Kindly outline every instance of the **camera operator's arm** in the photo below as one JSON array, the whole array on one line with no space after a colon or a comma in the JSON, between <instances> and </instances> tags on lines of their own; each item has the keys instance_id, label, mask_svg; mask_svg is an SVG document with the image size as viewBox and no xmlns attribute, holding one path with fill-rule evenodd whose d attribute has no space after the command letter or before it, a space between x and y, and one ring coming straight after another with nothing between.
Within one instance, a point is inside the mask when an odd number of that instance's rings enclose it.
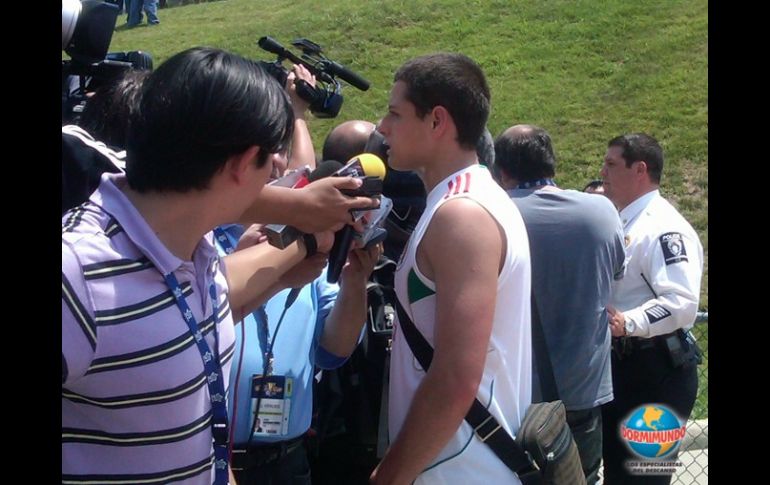
<instances>
[{"instance_id":1,"label":"camera operator's arm","mask_svg":"<svg viewBox=\"0 0 770 485\"><path fill-rule=\"evenodd\" d=\"M306 119L309 103L298 95L295 81L303 81L314 87L316 83L315 78L308 69L301 65L294 65L291 72L288 74L285 88L287 91L291 100L295 119L292 139L291 152L288 165L289 170L300 168L307 165L313 170L316 166L316 160L312 140L307 125Z\"/></svg>"},{"instance_id":2,"label":"camera operator's arm","mask_svg":"<svg viewBox=\"0 0 770 485\"><path fill-rule=\"evenodd\" d=\"M255 222L287 224L307 233L313 233L328 230L337 230L353 220L349 210L373 208L378 206L378 201L374 198L360 196L352 197L346 196L339 192L340 189L358 189L362 184L361 179L350 177L326 177L297 190L283 187L267 186L263 188L257 201L243 213L237 222L247 225Z\"/></svg>"}]
</instances>

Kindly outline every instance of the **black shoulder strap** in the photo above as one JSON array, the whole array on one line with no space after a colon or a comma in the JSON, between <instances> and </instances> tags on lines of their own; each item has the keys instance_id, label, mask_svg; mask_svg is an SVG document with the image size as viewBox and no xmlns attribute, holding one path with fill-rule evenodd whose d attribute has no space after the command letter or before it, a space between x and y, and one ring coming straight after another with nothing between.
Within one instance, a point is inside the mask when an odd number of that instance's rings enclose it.
<instances>
[{"instance_id":1,"label":"black shoulder strap","mask_svg":"<svg viewBox=\"0 0 770 485\"><path fill-rule=\"evenodd\" d=\"M495 418L476 397L464 419L470 424L478 438L489 446L508 468L515 472L523 483L529 483L528 477L539 478L539 472L533 465L528 455L521 447L502 427ZM403 308L397 297L395 301L401 330L413 354L417 359L423 369L427 372L432 361L433 349L416 327Z\"/></svg>"}]
</instances>

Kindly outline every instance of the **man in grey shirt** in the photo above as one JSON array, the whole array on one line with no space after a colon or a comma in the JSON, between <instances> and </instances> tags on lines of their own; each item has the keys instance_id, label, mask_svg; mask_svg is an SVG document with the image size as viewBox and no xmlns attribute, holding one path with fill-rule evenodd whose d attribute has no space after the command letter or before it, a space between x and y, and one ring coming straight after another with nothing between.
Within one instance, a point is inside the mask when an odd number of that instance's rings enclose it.
<instances>
[{"instance_id":1,"label":"man in grey shirt","mask_svg":"<svg viewBox=\"0 0 770 485\"><path fill-rule=\"evenodd\" d=\"M553 370L553 380L545 372L538 378L537 362L544 362L535 343L536 331L533 327L533 402L562 399L567 410L567 419L578 447L585 475L589 485L596 482L601 459L602 442L601 405L613 399L610 365L610 332L606 307L610 299L610 290L613 279L622 277L624 254L622 227L616 209L606 197L558 188L553 180L556 162L550 137L543 128L527 125L516 125L503 132L495 142L495 163L501 182L521 212L529 237L532 266L532 288L543 331L545 345Z\"/></svg>"}]
</instances>

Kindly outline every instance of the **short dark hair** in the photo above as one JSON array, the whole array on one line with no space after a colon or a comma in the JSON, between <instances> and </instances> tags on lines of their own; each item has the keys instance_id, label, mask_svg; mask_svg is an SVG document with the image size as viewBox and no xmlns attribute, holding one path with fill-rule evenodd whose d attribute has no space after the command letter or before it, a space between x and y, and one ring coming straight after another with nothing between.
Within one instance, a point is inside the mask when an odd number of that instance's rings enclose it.
<instances>
[{"instance_id":1,"label":"short dark hair","mask_svg":"<svg viewBox=\"0 0 770 485\"><path fill-rule=\"evenodd\" d=\"M628 168L636 161L645 161L648 173L652 181L659 184L661 179L664 161L663 151L656 139L651 136L644 133L632 133L616 137L609 141L608 147L616 146L622 148L622 156Z\"/></svg>"},{"instance_id":2,"label":"short dark hair","mask_svg":"<svg viewBox=\"0 0 770 485\"><path fill-rule=\"evenodd\" d=\"M467 149L474 149L485 128L490 108L490 91L483 72L477 63L465 55L457 53L436 53L412 59L399 68L394 77L394 81L403 81L406 85L406 97L415 107L417 116L422 118L436 106L443 106L450 113L457 129L457 141L460 146Z\"/></svg>"},{"instance_id":3,"label":"short dark hair","mask_svg":"<svg viewBox=\"0 0 770 485\"><path fill-rule=\"evenodd\" d=\"M126 144L127 152L126 173L129 186L138 192L155 191L173 191L182 192L205 189L213 175L223 167L228 159L256 145L260 148L256 166L262 167L270 155L286 150L292 134L294 117L289 99L282 86L255 62L217 48L195 47L172 56L150 75L143 85L139 108L130 125Z\"/></svg>"},{"instance_id":4,"label":"short dark hair","mask_svg":"<svg viewBox=\"0 0 770 485\"><path fill-rule=\"evenodd\" d=\"M495 140L495 164L505 174L521 183L532 181L547 177L553 177L555 173L556 159L554 153L550 136L546 130L536 126L531 126L529 131L513 134L504 132Z\"/></svg>"},{"instance_id":5,"label":"short dark hair","mask_svg":"<svg viewBox=\"0 0 770 485\"><path fill-rule=\"evenodd\" d=\"M592 189L596 189L602 187L603 187L604 182L600 179L594 179L596 180L592 180L583 188L583 192L586 192L589 188Z\"/></svg>"},{"instance_id":6,"label":"short dark hair","mask_svg":"<svg viewBox=\"0 0 770 485\"><path fill-rule=\"evenodd\" d=\"M125 148L128 126L138 107L142 84L150 74L149 70L132 70L125 71L123 76L116 81L104 84L97 88L92 97L88 99L78 124L96 139L110 146L122 149Z\"/></svg>"}]
</instances>

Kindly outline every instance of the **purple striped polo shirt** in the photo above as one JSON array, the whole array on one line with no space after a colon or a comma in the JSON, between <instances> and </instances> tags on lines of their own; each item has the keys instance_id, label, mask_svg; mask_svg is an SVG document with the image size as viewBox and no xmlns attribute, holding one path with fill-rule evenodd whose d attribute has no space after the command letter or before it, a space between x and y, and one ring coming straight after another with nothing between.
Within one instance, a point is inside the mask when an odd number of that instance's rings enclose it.
<instances>
[{"instance_id":1,"label":"purple striped polo shirt","mask_svg":"<svg viewBox=\"0 0 770 485\"><path fill-rule=\"evenodd\" d=\"M168 251L120 189L126 182L123 174L103 174L100 185L87 202L63 214L62 225L62 483L173 483L212 484L214 475L210 401L201 355L161 273L174 272L197 322L211 349L215 349L213 309L208 289L213 279L217 291L218 311L215 320L219 335L219 352L226 392L234 346L234 332L225 276L210 232L198 245L191 261L182 261Z\"/></svg>"}]
</instances>

